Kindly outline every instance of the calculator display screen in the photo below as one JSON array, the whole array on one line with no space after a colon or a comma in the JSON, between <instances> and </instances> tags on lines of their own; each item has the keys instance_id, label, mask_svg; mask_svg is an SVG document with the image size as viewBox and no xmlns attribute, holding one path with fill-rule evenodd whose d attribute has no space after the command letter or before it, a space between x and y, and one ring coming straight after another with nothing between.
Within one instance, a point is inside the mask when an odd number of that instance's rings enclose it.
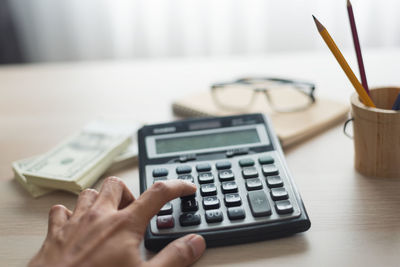
<instances>
[{"instance_id":1,"label":"calculator display screen","mask_svg":"<svg viewBox=\"0 0 400 267\"><path fill-rule=\"evenodd\" d=\"M173 152L194 150L212 148L229 146L238 145L260 143L260 138L255 128L250 129L229 131L215 133L211 133L199 135L194 135L170 138L156 139L156 150L157 154L169 153Z\"/></svg>"}]
</instances>

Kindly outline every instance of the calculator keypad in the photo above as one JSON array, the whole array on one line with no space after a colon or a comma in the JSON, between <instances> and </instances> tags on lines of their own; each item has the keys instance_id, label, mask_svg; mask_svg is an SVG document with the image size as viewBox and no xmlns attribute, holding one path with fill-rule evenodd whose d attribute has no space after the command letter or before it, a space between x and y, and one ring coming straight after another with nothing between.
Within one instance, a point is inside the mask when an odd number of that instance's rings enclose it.
<instances>
[{"instance_id":1,"label":"calculator keypad","mask_svg":"<svg viewBox=\"0 0 400 267\"><path fill-rule=\"evenodd\" d=\"M234 157L227 160L213 160L201 162L191 162L166 164L161 167L146 166L146 172L151 174L147 177L147 183L149 187L156 181L164 181L168 179L179 179L193 183L198 187L199 194L183 197L173 200L162 207L159 213L150 222L151 230L154 234L183 233L222 228L237 227L243 225L247 225L272 222L294 218L300 216L300 209L293 191L291 182L281 165L276 152L267 152L260 154L248 154L238 157ZM175 223L176 219L180 223Z\"/></svg>"}]
</instances>

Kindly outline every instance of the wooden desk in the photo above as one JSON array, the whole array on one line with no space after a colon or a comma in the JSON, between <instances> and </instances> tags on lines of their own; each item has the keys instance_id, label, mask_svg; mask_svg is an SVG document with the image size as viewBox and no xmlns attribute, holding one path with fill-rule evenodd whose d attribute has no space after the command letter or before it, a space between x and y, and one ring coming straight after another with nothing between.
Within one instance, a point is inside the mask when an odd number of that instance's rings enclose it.
<instances>
[{"instance_id":1,"label":"wooden desk","mask_svg":"<svg viewBox=\"0 0 400 267\"><path fill-rule=\"evenodd\" d=\"M61 203L72 209L77 196L59 192L34 200L13 179L10 162L44 152L89 121L100 115L129 115L147 123L173 119L169 106L173 99L193 91L207 88L211 82L228 80L245 75L272 75L307 79L317 82L319 94L347 101L353 90L331 55L327 53L302 53L246 58L161 60L155 61L74 63L62 64L0 67L0 266L24 265L39 248L46 232L48 210L53 204ZM341 125L316 137L286 151L287 161L301 193L312 222L311 228L308 232L287 238L235 246L208 249L197 265L206 266L400 266L400 179L374 179L363 177L353 170L353 142L343 135ZM400 84L400 50L384 51L365 51L365 62L370 85ZM137 166L112 173L123 178L135 195L139 195ZM144 258L153 255L143 248ZM354 59L351 66L356 66Z\"/></svg>"}]
</instances>

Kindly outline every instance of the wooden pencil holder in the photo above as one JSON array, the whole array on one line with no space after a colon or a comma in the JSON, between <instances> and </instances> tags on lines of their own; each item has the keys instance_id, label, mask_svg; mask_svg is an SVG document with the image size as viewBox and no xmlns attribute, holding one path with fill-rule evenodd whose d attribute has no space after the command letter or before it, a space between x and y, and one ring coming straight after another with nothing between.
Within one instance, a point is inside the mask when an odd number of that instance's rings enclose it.
<instances>
[{"instance_id":1,"label":"wooden pencil holder","mask_svg":"<svg viewBox=\"0 0 400 267\"><path fill-rule=\"evenodd\" d=\"M371 98L375 104L377 108L371 108L364 105L360 100L356 92L351 96L351 100L353 123L353 130L355 154L355 167L358 172L366 176L388 178L400 178L400 111L391 110L393 104L400 91L400 87L383 87L369 90Z\"/></svg>"}]
</instances>

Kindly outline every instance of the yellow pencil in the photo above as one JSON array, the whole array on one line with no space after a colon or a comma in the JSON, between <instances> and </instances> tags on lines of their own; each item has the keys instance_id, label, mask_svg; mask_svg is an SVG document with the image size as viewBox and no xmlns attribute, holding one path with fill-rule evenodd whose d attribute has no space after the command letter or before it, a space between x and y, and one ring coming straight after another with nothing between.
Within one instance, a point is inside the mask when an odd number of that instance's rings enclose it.
<instances>
[{"instance_id":1,"label":"yellow pencil","mask_svg":"<svg viewBox=\"0 0 400 267\"><path fill-rule=\"evenodd\" d=\"M357 92L362 102L366 105L370 107L375 107L375 105L353 72L342 54L338 48L330 35L324 26L313 16L314 21L321 36L335 57L341 67L352 84Z\"/></svg>"}]
</instances>

